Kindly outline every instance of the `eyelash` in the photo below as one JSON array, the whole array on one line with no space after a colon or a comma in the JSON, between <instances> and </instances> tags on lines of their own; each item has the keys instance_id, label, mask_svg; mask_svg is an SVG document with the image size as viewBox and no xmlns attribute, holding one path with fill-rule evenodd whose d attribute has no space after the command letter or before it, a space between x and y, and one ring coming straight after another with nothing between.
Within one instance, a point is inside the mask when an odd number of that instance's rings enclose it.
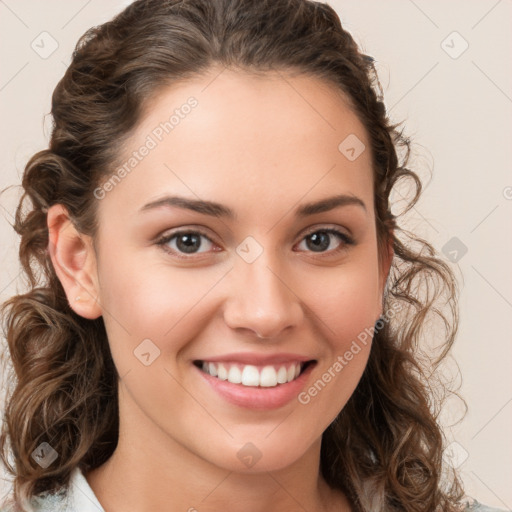
<instances>
[{"instance_id":1,"label":"eyelash","mask_svg":"<svg viewBox=\"0 0 512 512\"><path fill-rule=\"evenodd\" d=\"M156 240L156 245L162 248L166 252L174 255L179 258L189 260L198 254L203 254L201 253L191 253L188 256L183 253L167 247L166 246L170 241L184 234L195 235L200 235L213 244L215 244L208 235L200 230L180 230L163 236ZM348 235L334 228L316 228L316 229L305 234L301 241L301 242L309 236L320 232L335 235L343 242L335 249L316 253L319 255L326 254L330 255L337 254L348 249L348 246L355 245L355 241ZM315 255L314 251L307 251L311 252Z\"/></svg>"}]
</instances>

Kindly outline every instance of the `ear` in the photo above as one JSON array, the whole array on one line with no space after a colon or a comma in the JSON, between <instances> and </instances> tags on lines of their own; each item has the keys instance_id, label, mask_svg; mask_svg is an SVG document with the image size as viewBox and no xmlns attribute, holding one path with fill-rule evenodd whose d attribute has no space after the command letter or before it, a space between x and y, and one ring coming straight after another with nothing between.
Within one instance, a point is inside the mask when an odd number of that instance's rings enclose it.
<instances>
[{"instance_id":1,"label":"ear","mask_svg":"<svg viewBox=\"0 0 512 512\"><path fill-rule=\"evenodd\" d=\"M49 244L48 249L54 269L64 289L71 307L79 315L88 319L97 319L102 313L98 299L99 289L97 275L96 256L91 237L78 232L70 218L68 211L63 205L58 204L50 207L47 213L47 222L49 233Z\"/></svg>"}]
</instances>

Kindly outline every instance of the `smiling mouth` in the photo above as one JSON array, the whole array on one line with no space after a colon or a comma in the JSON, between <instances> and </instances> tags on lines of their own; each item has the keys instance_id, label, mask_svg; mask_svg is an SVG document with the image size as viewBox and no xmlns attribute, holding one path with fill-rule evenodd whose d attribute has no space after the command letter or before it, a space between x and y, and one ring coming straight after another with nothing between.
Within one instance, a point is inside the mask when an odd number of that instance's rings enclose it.
<instances>
[{"instance_id":1,"label":"smiling mouth","mask_svg":"<svg viewBox=\"0 0 512 512\"><path fill-rule=\"evenodd\" d=\"M207 374L220 380L224 380L233 384L239 384L243 386L253 387L270 388L291 382L299 377L310 365L315 364L316 360L312 360L305 362L294 362L272 365L258 366L249 364L245 365L240 363L218 362L210 362L197 360L193 362L200 370Z\"/></svg>"}]
</instances>

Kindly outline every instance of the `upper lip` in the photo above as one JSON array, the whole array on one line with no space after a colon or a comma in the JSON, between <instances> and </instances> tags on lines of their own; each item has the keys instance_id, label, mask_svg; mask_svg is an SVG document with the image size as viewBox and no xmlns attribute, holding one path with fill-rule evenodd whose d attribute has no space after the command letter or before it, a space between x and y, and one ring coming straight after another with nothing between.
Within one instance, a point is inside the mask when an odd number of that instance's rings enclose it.
<instances>
[{"instance_id":1,"label":"upper lip","mask_svg":"<svg viewBox=\"0 0 512 512\"><path fill-rule=\"evenodd\" d=\"M238 352L234 353L226 354L220 356L206 357L199 361L214 362L228 362L244 364L260 365L269 365L296 362L304 362L314 360L310 357L297 354L289 353L266 354L256 353L245 353Z\"/></svg>"}]
</instances>

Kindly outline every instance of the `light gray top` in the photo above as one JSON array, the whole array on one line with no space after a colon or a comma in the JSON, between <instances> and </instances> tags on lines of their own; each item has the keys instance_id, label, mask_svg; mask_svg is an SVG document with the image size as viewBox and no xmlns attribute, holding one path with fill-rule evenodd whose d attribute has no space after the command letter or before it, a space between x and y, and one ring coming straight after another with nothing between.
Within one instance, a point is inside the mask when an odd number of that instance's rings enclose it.
<instances>
[{"instance_id":1,"label":"light gray top","mask_svg":"<svg viewBox=\"0 0 512 512\"><path fill-rule=\"evenodd\" d=\"M32 498L33 512L105 512L80 469L76 467L71 474L69 489L67 493L63 492L36 497ZM1 512L10 512L11 508L1 509Z\"/></svg>"},{"instance_id":2,"label":"light gray top","mask_svg":"<svg viewBox=\"0 0 512 512\"><path fill-rule=\"evenodd\" d=\"M37 497L33 498L33 512L105 512L80 469L76 468L72 471L68 493L48 494L42 497ZM504 511L488 507L474 500L472 503L467 505L465 512L512 512L512 511ZM3 508L0 512L10 512L11 508Z\"/></svg>"}]
</instances>

